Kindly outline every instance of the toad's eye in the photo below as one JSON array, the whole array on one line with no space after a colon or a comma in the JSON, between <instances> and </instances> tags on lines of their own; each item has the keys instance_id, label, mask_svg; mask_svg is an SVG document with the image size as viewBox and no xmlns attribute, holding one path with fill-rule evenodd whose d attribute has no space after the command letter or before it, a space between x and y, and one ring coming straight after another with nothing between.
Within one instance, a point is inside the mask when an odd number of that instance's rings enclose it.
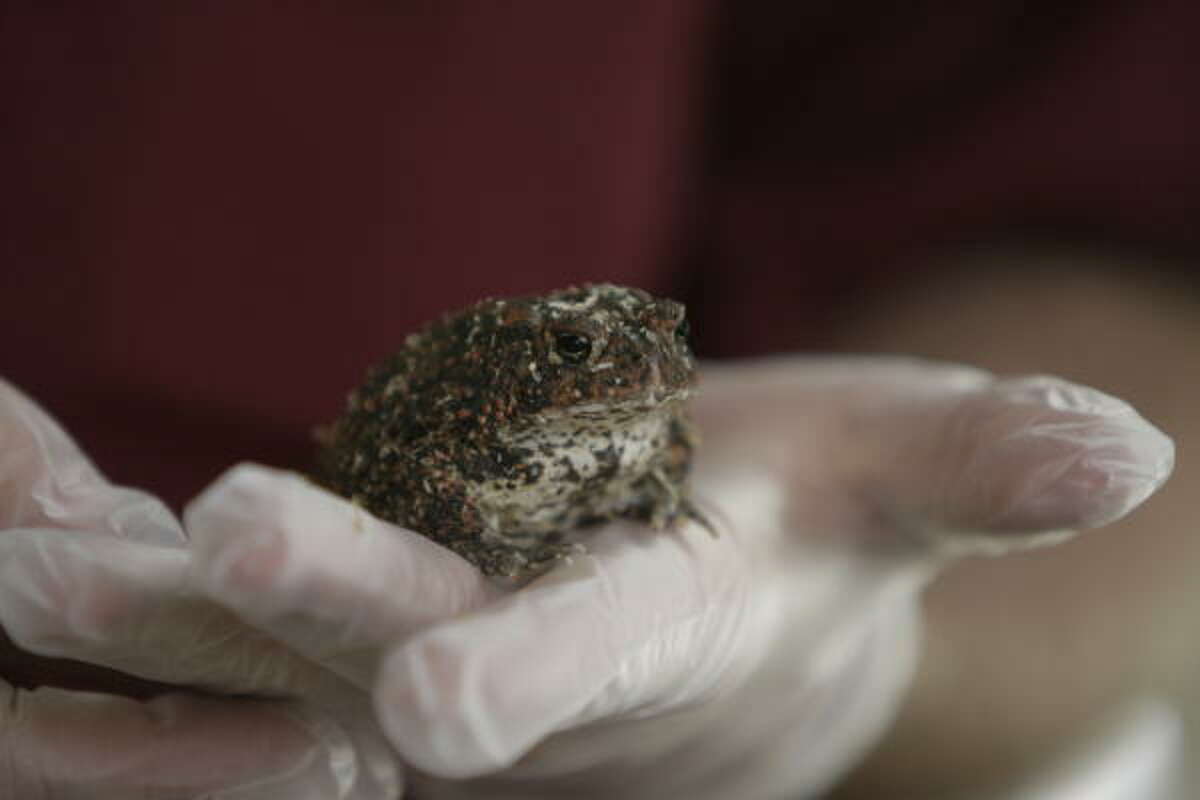
<instances>
[{"instance_id":1,"label":"toad's eye","mask_svg":"<svg viewBox=\"0 0 1200 800\"><path fill-rule=\"evenodd\" d=\"M678 341L684 344L687 344L690 338L691 329L687 318L682 318L675 328L675 336Z\"/></svg>"},{"instance_id":2,"label":"toad's eye","mask_svg":"<svg viewBox=\"0 0 1200 800\"><path fill-rule=\"evenodd\" d=\"M591 353L592 345L590 338L581 334L570 332L557 332L555 336L555 348L558 354L565 361L572 364L579 364L584 362Z\"/></svg>"}]
</instances>

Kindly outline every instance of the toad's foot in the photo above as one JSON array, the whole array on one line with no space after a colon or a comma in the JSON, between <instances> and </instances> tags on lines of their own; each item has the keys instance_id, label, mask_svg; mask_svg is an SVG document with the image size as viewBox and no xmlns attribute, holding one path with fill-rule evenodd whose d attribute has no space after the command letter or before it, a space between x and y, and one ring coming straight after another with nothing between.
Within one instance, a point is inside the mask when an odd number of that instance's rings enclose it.
<instances>
[{"instance_id":1,"label":"toad's foot","mask_svg":"<svg viewBox=\"0 0 1200 800\"><path fill-rule=\"evenodd\" d=\"M658 530L673 526L682 518L690 519L700 525L715 539L718 535L718 529L684 492L680 481L671 480L661 468L651 471L642 482L642 487L649 499L644 511L645 515L652 527Z\"/></svg>"}]
</instances>

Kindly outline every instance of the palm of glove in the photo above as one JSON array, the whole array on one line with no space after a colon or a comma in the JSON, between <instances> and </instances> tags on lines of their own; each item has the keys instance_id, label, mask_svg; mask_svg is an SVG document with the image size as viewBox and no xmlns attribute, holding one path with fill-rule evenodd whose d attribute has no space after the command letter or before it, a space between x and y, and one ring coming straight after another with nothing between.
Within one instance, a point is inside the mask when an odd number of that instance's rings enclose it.
<instances>
[{"instance_id":1,"label":"palm of glove","mask_svg":"<svg viewBox=\"0 0 1200 800\"><path fill-rule=\"evenodd\" d=\"M975 371L898 362L792 360L709 369L695 414L704 437L696 469L696 495L723 532L715 540L697 528L662 535L631 525L609 525L591 540L588 553L514 594L498 591L458 558L411 533L384 524L292 476L250 467L235 468L193 503L186 517L193 548L149 547L147 535L114 540L113 531L91 521L73 528L70 548L48 550L35 530L8 531L4 545L10 565L49 564L41 583L51 585L67 571L95 589L69 604L74 608L118 607L81 629L53 592L30 590L0 571L3 624L25 646L112 665L145 677L230 691L273 692L299 698L297 748L347 797L382 797L396 791L395 764L363 703L369 691L386 739L412 767L423 796L772 796L820 790L860 753L891 715L914 663L916 590L941 562L960 552L998 552L1035 541L1025 534L1100 524L1123 514L1151 493L1170 471L1170 443L1126 406L1097 393L1048 379L997 383ZM247 797L301 796L265 781ZM144 652L156 629L175 631L167 645ZM279 710L238 700L247 718Z\"/></svg>"}]
</instances>

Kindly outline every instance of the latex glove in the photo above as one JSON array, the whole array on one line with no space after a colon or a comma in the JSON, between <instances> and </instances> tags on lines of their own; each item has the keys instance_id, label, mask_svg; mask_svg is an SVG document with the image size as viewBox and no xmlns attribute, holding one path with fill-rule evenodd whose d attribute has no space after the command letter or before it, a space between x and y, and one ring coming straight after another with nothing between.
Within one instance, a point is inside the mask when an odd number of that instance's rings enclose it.
<instances>
[{"instance_id":1,"label":"latex glove","mask_svg":"<svg viewBox=\"0 0 1200 800\"><path fill-rule=\"evenodd\" d=\"M146 702L110 695L50 687L24 692L0 680L0 797L24 800L203 798L383 800L400 793L400 775L393 753L379 735L368 706L340 680L240 622L231 613L189 590L191 563L179 523L160 502L141 492L110 486L57 425L11 386L0 381L0 625L27 651L89 663L30 662L0 646L0 677L24 674L27 679L160 692L170 687L136 684L100 670L97 664L150 680L204 688L214 692L333 698L322 711L312 702L166 694Z\"/></svg>"},{"instance_id":2,"label":"latex glove","mask_svg":"<svg viewBox=\"0 0 1200 800\"><path fill-rule=\"evenodd\" d=\"M462 572L463 563L288 475L247 466L231 472L192 505L185 517L196 546L198 583L241 617L375 692L376 709L391 740L417 772L420 797L800 797L826 789L871 743L891 718L916 661L918 591L938 569L962 553L999 553L1061 538L1066 529L1104 524L1126 513L1156 489L1172 469L1172 443L1123 403L1098 392L1047 378L1000 381L978 371L903 361L791 359L706 368L695 415L704 437L696 464L695 495L722 532L716 539L694 525L665 534L624 522L604 527L588 540L588 552L514 593L489 592Z\"/></svg>"}]
</instances>

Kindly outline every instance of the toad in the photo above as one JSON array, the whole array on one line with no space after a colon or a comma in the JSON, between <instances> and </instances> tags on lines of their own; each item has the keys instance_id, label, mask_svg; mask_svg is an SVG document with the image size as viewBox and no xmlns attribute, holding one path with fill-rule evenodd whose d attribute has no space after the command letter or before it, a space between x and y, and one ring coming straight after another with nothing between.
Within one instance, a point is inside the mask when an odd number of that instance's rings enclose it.
<instances>
[{"instance_id":1,"label":"toad","mask_svg":"<svg viewBox=\"0 0 1200 800\"><path fill-rule=\"evenodd\" d=\"M696 440L685 408L696 379L683 305L633 288L601 284L564 289L543 296L484 300L437 321L409 337L398 352L370 371L363 385L350 394L344 414L321 433L320 479L326 486L382 518L410 528L455 551L488 575L524 581L580 548L580 527L612 517L634 517L662 530L685 514L703 521L688 499L685 480Z\"/></svg>"}]
</instances>

